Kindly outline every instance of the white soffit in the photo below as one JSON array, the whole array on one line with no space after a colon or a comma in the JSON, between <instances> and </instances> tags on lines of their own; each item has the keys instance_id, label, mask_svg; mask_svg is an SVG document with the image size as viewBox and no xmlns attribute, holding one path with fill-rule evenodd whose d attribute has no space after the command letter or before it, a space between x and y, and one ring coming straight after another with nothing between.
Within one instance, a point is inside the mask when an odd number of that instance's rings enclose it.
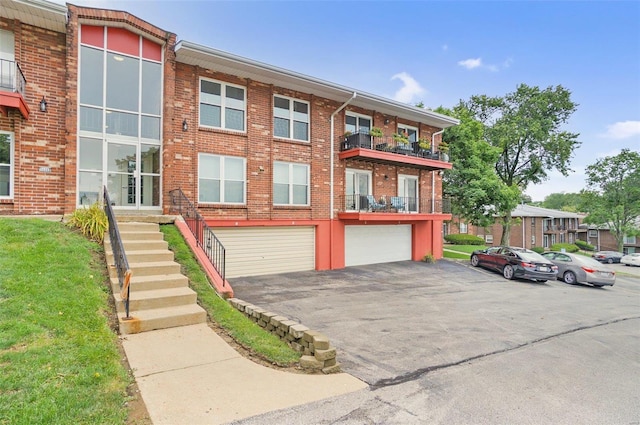
<instances>
[{"instance_id":1,"label":"white soffit","mask_svg":"<svg viewBox=\"0 0 640 425\"><path fill-rule=\"evenodd\" d=\"M19 21L26 24L62 33L66 32L67 9L66 6L42 0L0 0L0 16L10 19Z\"/></svg>"},{"instance_id":2,"label":"white soffit","mask_svg":"<svg viewBox=\"0 0 640 425\"><path fill-rule=\"evenodd\" d=\"M183 63L236 76L301 92L308 93L342 103L349 99L355 91L358 96L349 104L393 117L397 116L404 119L415 121L441 128L450 127L459 123L457 119L420 108L398 102L350 88L334 84L326 81L231 54L226 52L185 41L180 41L175 48L177 62Z\"/></svg>"}]
</instances>

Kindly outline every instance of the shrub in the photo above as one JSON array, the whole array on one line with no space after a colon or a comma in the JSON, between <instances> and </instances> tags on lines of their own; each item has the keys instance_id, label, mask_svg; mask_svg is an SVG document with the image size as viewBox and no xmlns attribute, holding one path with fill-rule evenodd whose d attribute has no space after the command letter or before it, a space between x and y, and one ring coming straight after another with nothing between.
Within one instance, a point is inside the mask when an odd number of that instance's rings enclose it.
<instances>
[{"instance_id":1,"label":"shrub","mask_svg":"<svg viewBox=\"0 0 640 425\"><path fill-rule=\"evenodd\" d=\"M595 247L592 245L584 241L580 240L576 240L575 243L580 249L587 251L595 251Z\"/></svg>"},{"instance_id":2,"label":"shrub","mask_svg":"<svg viewBox=\"0 0 640 425\"><path fill-rule=\"evenodd\" d=\"M436 262L435 257L431 254L425 254L423 258L423 261L427 263L434 263Z\"/></svg>"},{"instance_id":3,"label":"shrub","mask_svg":"<svg viewBox=\"0 0 640 425\"><path fill-rule=\"evenodd\" d=\"M458 245L484 245L485 243L484 239L480 237L472 235L466 234L453 234L447 235L444 238L446 242L451 244Z\"/></svg>"},{"instance_id":4,"label":"shrub","mask_svg":"<svg viewBox=\"0 0 640 425\"><path fill-rule=\"evenodd\" d=\"M544 253L545 249L543 247L535 246L537 247L532 247L531 250L539 254L540 254Z\"/></svg>"},{"instance_id":5,"label":"shrub","mask_svg":"<svg viewBox=\"0 0 640 425\"><path fill-rule=\"evenodd\" d=\"M96 202L88 208L83 208L75 210L71 216L67 224L70 226L79 228L82 233L88 238L102 244L104 238L104 234L108 228L108 219L100 203Z\"/></svg>"},{"instance_id":6,"label":"shrub","mask_svg":"<svg viewBox=\"0 0 640 425\"><path fill-rule=\"evenodd\" d=\"M562 243L557 243L551 246L551 251L562 251L563 248L566 252L573 253L578 252L579 250L578 246L574 244Z\"/></svg>"}]
</instances>

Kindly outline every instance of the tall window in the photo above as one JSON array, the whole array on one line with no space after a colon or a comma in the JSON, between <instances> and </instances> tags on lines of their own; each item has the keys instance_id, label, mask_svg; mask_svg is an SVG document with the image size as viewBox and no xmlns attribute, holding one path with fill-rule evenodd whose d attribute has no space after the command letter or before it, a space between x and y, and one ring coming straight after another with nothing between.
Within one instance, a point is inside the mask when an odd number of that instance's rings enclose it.
<instances>
[{"instance_id":1,"label":"tall window","mask_svg":"<svg viewBox=\"0 0 640 425\"><path fill-rule=\"evenodd\" d=\"M242 131L245 131L245 119L246 107L245 88L217 81L201 78L200 81L200 107L199 120L200 126Z\"/></svg>"},{"instance_id":2,"label":"tall window","mask_svg":"<svg viewBox=\"0 0 640 425\"><path fill-rule=\"evenodd\" d=\"M309 165L281 162L274 162L274 205L309 205Z\"/></svg>"},{"instance_id":3,"label":"tall window","mask_svg":"<svg viewBox=\"0 0 640 425\"><path fill-rule=\"evenodd\" d=\"M15 73L16 69L15 65L14 46L14 34L8 31L0 30L0 87L12 90L17 88L15 85Z\"/></svg>"},{"instance_id":4,"label":"tall window","mask_svg":"<svg viewBox=\"0 0 640 425\"><path fill-rule=\"evenodd\" d=\"M13 134L8 132L0 131L0 199L7 198L11 198L13 195Z\"/></svg>"},{"instance_id":5,"label":"tall window","mask_svg":"<svg viewBox=\"0 0 640 425\"><path fill-rule=\"evenodd\" d=\"M415 127L410 126L403 124L398 124L398 132L399 134L406 133L409 139L409 142L416 142L418 139L418 129Z\"/></svg>"},{"instance_id":6,"label":"tall window","mask_svg":"<svg viewBox=\"0 0 640 425\"><path fill-rule=\"evenodd\" d=\"M347 112L345 119L345 131L353 133L359 132L368 134L371 128L372 124L372 118L369 116L362 115L351 112Z\"/></svg>"},{"instance_id":7,"label":"tall window","mask_svg":"<svg viewBox=\"0 0 640 425\"><path fill-rule=\"evenodd\" d=\"M220 203L241 204L245 204L246 172L246 159L238 157L223 156L199 153L198 170L199 181L198 194L198 200L202 203Z\"/></svg>"},{"instance_id":8,"label":"tall window","mask_svg":"<svg viewBox=\"0 0 640 425\"><path fill-rule=\"evenodd\" d=\"M468 232L468 227L467 223L460 222L459 225L459 230L460 234L467 234Z\"/></svg>"},{"instance_id":9,"label":"tall window","mask_svg":"<svg viewBox=\"0 0 640 425\"><path fill-rule=\"evenodd\" d=\"M309 141L309 103L280 96L274 96L274 136L282 138L304 141Z\"/></svg>"}]
</instances>

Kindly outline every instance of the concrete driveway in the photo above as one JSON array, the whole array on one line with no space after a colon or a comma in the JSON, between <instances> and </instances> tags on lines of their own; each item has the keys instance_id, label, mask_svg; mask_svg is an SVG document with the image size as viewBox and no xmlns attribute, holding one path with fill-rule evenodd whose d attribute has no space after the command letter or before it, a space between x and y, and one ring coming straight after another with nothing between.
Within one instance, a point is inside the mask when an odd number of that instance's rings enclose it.
<instances>
[{"instance_id":1,"label":"concrete driveway","mask_svg":"<svg viewBox=\"0 0 640 425\"><path fill-rule=\"evenodd\" d=\"M542 283L517 280L507 281L498 274L470 267L468 263L442 260L435 264L404 262L364 266L324 272L308 272L235 279L231 282L237 297L300 322L327 335L338 350L338 360L346 371L365 381L375 389L400 384L432 371L529 346L581 330L638 318L640 309L640 283L636 286L598 288L580 285L570 286L559 281Z\"/></svg>"}]
</instances>

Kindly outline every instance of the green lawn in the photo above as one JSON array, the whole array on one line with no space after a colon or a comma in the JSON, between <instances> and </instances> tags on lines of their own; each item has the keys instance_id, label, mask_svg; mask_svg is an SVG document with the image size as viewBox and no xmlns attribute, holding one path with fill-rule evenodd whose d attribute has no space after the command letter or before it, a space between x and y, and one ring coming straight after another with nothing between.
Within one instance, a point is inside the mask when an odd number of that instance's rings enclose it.
<instances>
[{"instance_id":1,"label":"green lawn","mask_svg":"<svg viewBox=\"0 0 640 425\"><path fill-rule=\"evenodd\" d=\"M164 225L160 227L170 248L175 254L176 261L181 264L183 273L189 278L192 289L198 293L198 299L202 307L206 309L210 317L221 326L239 343L273 363L283 366L291 365L299 361L300 354L291 348L276 336L268 332L249 319L242 313L237 310L226 301L220 298L210 285L206 276L177 228L172 225Z\"/></svg>"},{"instance_id":2,"label":"green lawn","mask_svg":"<svg viewBox=\"0 0 640 425\"><path fill-rule=\"evenodd\" d=\"M0 219L0 424L123 424L127 418L127 387L131 381L126 369L121 363L116 336L109 327L107 317L113 313L108 304L108 291L106 270L101 247L59 223L33 219Z\"/></svg>"}]
</instances>

